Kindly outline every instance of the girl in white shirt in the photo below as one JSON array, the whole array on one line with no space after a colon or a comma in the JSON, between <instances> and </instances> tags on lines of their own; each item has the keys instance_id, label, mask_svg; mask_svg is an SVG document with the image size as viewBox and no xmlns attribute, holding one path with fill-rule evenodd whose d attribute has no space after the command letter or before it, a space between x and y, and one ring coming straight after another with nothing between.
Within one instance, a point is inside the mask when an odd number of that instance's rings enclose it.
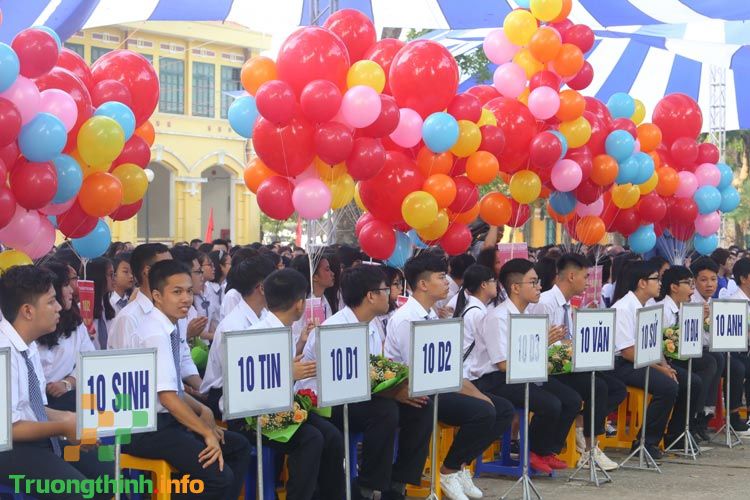
<instances>
[{"instance_id":1,"label":"girl in white shirt","mask_svg":"<svg viewBox=\"0 0 750 500\"><path fill-rule=\"evenodd\" d=\"M92 341L98 349L103 350L107 348L107 342L111 323L115 316L115 311L109 300L110 296L114 289L113 285L114 277L114 270L112 262L108 258L102 257L98 257L87 263L86 268L86 277L94 282L94 293L93 322L92 328L95 332Z\"/></svg>"}]
</instances>

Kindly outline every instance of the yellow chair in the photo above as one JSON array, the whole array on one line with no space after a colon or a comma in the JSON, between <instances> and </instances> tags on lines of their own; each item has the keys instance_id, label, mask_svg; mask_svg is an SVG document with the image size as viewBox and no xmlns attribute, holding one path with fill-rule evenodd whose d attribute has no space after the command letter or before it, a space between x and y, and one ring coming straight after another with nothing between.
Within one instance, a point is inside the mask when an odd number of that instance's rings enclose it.
<instances>
[{"instance_id":1,"label":"yellow chair","mask_svg":"<svg viewBox=\"0 0 750 500\"><path fill-rule=\"evenodd\" d=\"M574 422L570 429L566 439L565 449L557 456L570 467L573 468L577 465L580 455L576 448L576 435L575 431L576 427Z\"/></svg>"},{"instance_id":2,"label":"yellow chair","mask_svg":"<svg viewBox=\"0 0 750 500\"><path fill-rule=\"evenodd\" d=\"M458 428L446 425L439 422L438 425L439 429L439 433L437 437L438 453L438 468L448 453ZM407 496L425 498L430 495L430 479L432 472L432 466L431 462L432 454L432 439L430 442L430 449L423 474L422 484L418 486L411 485L407 485ZM440 484L439 472L435 486L435 491L438 498L442 500L442 494Z\"/></svg>"},{"instance_id":3,"label":"yellow chair","mask_svg":"<svg viewBox=\"0 0 750 500\"><path fill-rule=\"evenodd\" d=\"M177 471L165 461L158 459L149 459L136 457L123 453L120 457L120 465L121 469L132 469L151 472L154 491L152 495L152 499L157 500L171 500L171 493L161 487L166 486L171 478L171 474Z\"/></svg>"},{"instance_id":4,"label":"yellow chair","mask_svg":"<svg viewBox=\"0 0 750 500\"><path fill-rule=\"evenodd\" d=\"M634 440L639 439L638 430L641 424L643 411L644 391L638 388L627 386L627 398L622 402L618 408L617 427L617 434L613 437L603 437L599 440L603 448L617 448L630 449ZM652 397L649 393L648 399L649 403Z\"/></svg>"}]
</instances>

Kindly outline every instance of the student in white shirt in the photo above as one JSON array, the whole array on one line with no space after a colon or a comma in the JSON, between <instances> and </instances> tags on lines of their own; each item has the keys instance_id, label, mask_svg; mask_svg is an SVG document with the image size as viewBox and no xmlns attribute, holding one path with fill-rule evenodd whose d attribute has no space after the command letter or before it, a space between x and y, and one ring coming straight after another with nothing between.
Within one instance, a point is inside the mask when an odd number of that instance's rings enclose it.
<instances>
[{"instance_id":1,"label":"student in white shirt","mask_svg":"<svg viewBox=\"0 0 750 500\"><path fill-rule=\"evenodd\" d=\"M502 266L499 278L508 295L507 299L488 313L481 331L476 334L476 345L470 356L471 376L481 390L509 399L517 407L524 407L524 384L507 384L505 371L508 356L509 314L528 314L528 305L538 302L540 295L540 281L531 262L525 259L511 259ZM536 471L549 474L553 469L566 469L568 465L555 455L561 451L568 433L581 407L581 399L577 392L563 384L555 378L550 378L545 384L529 384L529 408L534 414L529 426L529 464ZM563 339L565 334L563 327L554 325L550 329L548 339L550 345Z\"/></svg>"},{"instance_id":2,"label":"student in white shirt","mask_svg":"<svg viewBox=\"0 0 750 500\"><path fill-rule=\"evenodd\" d=\"M398 297L404 295L404 277L401 270L390 266L383 266L382 269L386 277L386 283L390 285L389 299L388 297L389 307L387 313L377 318L379 331L384 340L386 334L386 329L388 321L398 307ZM382 355L382 349L380 353Z\"/></svg>"},{"instance_id":3,"label":"student in white shirt","mask_svg":"<svg viewBox=\"0 0 750 500\"><path fill-rule=\"evenodd\" d=\"M311 276L310 271L310 258L307 254L293 258L289 266L298 271L306 278L308 285L308 298L320 300L322 304L324 320L336 313L323 292L334 286L334 274L326 257L320 257ZM309 316L313 313L310 308L307 308L304 315L292 325L292 332L297 354L301 354L310 332L314 326L314 319ZM309 288L312 283L312 289Z\"/></svg>"},{"instance_id":4,"label":"student in white shirt","mask_svg":"<svg viewBox=\"0 0 750 500\"><path fill-rule=\"evenodd\" d=\"M449 285L449 289L446 298L437 302L436 307L440 316L440 309L446 309L449 303L457 294L463 283L463 276L467 268L477 262L470 254L459 254L451 258L449 262L449 272L447 278ZM445 312L450 313L448 317L454 313L451 309Z\"/></svg>"},{"instance_id":5,"label":"student in white shirt","mask_svg":"<svg viewBox=\"0 0 750 500\"><path fill-rule=\"evenodd\" d=\"M116 313L123 309L129 302L135 282L130 265L130 252L123 252L114 257L112 262L114 270L113 290L109 298L110 302Z\"/></svg>"},{"instance_id":6,"label":"student in white shirt","mask_svg":"<svg viewBox=\"0 0 750 500\"><path fill-rule=\"evenodd\" d=\"M94 282L93 325L92 324L93 336L92 341L98 349L103 350L107 348L108 331L115 316L115 311L110 302L109 297L113 289L113 281L114 273L111 261L105 257L99 257L89 261L86 265L86 277Z\"/></svg>"},{"instance_id":7,"label":"student in white shirt","mask_svg":"<svg viewBox=\"0 0 750 500\"><path fill-rule=\"evenodd\" d=\"M202 272L203 285L194 292L194 307L200 315L208 318L207 326L205 331L214 331L220 320L220 304L217 295L211 292L209 284L214 275L213 265L209 257L204 253L198 252L197 258Z\"/></svg>"},{"instance_id":8,"label":"student in white shirt","mask_svg":"<svg viewBox=\"0 0 750 500\"><path fill-rule=\"evenodd\" d=\"M210 341L213 336L213 330L210 328L208 316L199 311L192 303L188 315L181 322L180 327L186 331L186 337L189 342L194 343L198 337L205 340ZM173 259L183 263L190 270L191 274L192 285L194 290L202 290L204 286L203 270L198 258L198 251L191 247L187 246L175 246L170 251Z\"/></svg>"},{"instance_id":9,"label":"student in white shirt","mask_svg":"<svg viewBox=\"0 0 750 500\"><path fill-rule=\"evenodd\" d=\"M204 489L201 494L191 494L191 498L237 498L250 462L250 444L242 435L216 427L212 411L183 390L181 376L184 363L178 350L182 339L178 329L178 320L186 316L193 300L190 271L183 263L173 260L165 260L156 263L150 268L148 278L154 308L146 314L138 329L116 348L157 348L156 389L158 393L157 416L157 431L132 435L130 444L124 446L124 451L136 457L165 460L181 474L203 481Z\"/></svg>"},{"instance_id":10,"label":"student in white shirt","mask_svg":"<svg viewBox=\"0 0 750 500\"><path fill-rule=\"evenodd\" d=\"M729 387L744 387L745 402L747 407L750 407L750 359L747 352L732 352L732 366L737 365L744 369L744 373L741 376L738 369L736 373L732 367L732 382ZM735 262L733 268L734 280L740 287L731 298L737 300L750 300L750 259L743 257ZM742 423L738 417L738 412L732 411L732 425L734 428L735 423ZM740 384L741 377L744 377L744 384ZM739 425L740 430L743 430L743 426ZM730 403L733 397L730 394Z\"/></svg>"},{"instance_id":11,"label":"student in white shirt","mask_svg":"<svg viewBox=\"0 0 750 500\"><path fill-rule=\"evenodd\" d=\"M241 302L242 298L235 288L235 284L232 280L232 276L231 269L246 259L252 258L258 256L258 251L251 247L242 247L234 250L231 256L231 265L227 268L225 263L221 271L226 270L225 280L222 285L223 289L223 297L221 302L220 319L224 318Z\"/></svg>"},{"instance_id":12,"label":"student in white shirt","mask_svg":"<svg viewBox=\"0 0 750 500\"><path fill-rule=\"evenodd\" d=\"M205 292L215 297L216 302L218 302L220 311L223 297L221 291L221 283L224 278L222 271L221 258L225 255L221 252L217 251L212 251L206 255L208 255L208 259L211 263L212 270L206 274ZM220 314L219 321L222 319ZM204 268L204 274L206 271Z\"/></svg>"},{"instance_id":13,"label":"student in white shirt","mask_svg":"<svg viewBox=\"0 0 750 500\"><path fill-rule=\"evenodd\" d=\"M76 413L46 408L45 386L46 382L35 340L56 329L61 308L56 298L52 273L30 265L13 267L5 271L0 279L0 306L3 318L0 322L0 348L10 347L10 399L8 403L11 409L13 450L0 452L0 483L13 488L15 484L10 475L21 475L31 478L48 481L73 480L78 481L114 478L114 463L98 461L98 451L81 449L79 461L65 461L64 447L76 444ZM31 484L31 491L20 490L39 499L63 498L69 500L81 498L80 494L51 494L49 488L40 493L37 482ZM94 489L94 498L107 499L113 496L112 490L96 494ZM22 481L19 488L26 488Z\"/></svg>"},{"instance_id":14,"label":"student in white shirt","mask_svg":"<svg viewBox=\"0 0 750 500\"><path fill-rule=\"evenodd\" d=\"M462 387L458 392L441 394L438 407L438 420L446 424L460 428L440 468L440 477L443 494L454 500L464 500L469 496L477 499L481 493L473 484L470 474L464 468L480 454L505 431L512 421L512 410L509 402L501 397L493 399L483 393L468 379L464 379ZM411 323L419 321L437 319L433 307L436 301L445 298L448 291L445 260L433 253L423 253L406 261L404 272L412 293L406 304L397 311L388 323L385 347L385 356L401 363L408 363L410 358Z\"/></svg>"}]
</instances>

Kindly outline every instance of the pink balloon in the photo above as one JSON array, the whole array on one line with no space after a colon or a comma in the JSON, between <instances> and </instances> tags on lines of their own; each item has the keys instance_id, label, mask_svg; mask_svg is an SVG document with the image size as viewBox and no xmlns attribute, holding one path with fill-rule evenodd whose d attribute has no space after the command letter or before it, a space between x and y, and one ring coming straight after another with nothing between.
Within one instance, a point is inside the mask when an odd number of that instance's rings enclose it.
<instances>
[{"instance_id":1,"label":"pink balloon","mask_svg":"<svg viewBox=\"0 0 750 500\"><path fill-rule=\"evenodd\" d=\"M343 118L350 126L357 128L363 128L368 126L375 122L379 115L381 110L381 101L378 92L372 88L364 85L358 85L349 89L344 95L342 99L340 111Z\"/></svg>"},{"instance_id":2,"label":"pink balloon","mask_svg":"<svg viewBox=\"0 0 750 500\"><path fill-rule=\"evenodd\" d=\"M699 186L697 177L692 172L686 171L678 171L679 182L676 190L674 196L678 198L692 198Z\"/></svg>"},{"instance_id":3,"label":"pink balloon","mask_svg":"<svg viewBox=\"0 0 750 500\"><path fill-rule=\"evenodd\" d=\"M33 241L37 234L40 224L40 216L36 210L28 210L18 206L9 224L0 230L0 242L6 246L19 249L28 245Z\"/></svg>"},{"instance_id":4,"label":"pink balloon","mask_svg":"<svg viewBox=\"0 0 750 500\"><path fill-rule=\"evenodd\" d=\"M42 214L49 215L59 215L65 212L71 208L76 200L75 196L67 201L62 203L56 204L51 203L44 207L39 210Z\"/></svg>"},{"instance_id":5,"label":"pink balloon","mask_svg":"<svg viewBox=\"0 0 750 500\"><path fill-rule=\"evenodd\" d=\"M580 165L575 161L567 159L557 161L552 168L550 176L552 184L557 191L569 192L575 189L581 183L583 174Z\"/></svg>"},{"instance_id":6,"label":"pink balloon","mask_svg":"<svg viewBox=\"0 0 750 500\"><path fill-rule=\"evenodd\" d=\"M47 112L59 118L68 132L74 127L78 117L78 111L76 103L70 95L63 90L51 88L40 92L40 112Z\"/></svg>"},{"instance_id":7,"label":"pink balloon","mask_svg":"<svg viewBox=\"0 0 750 500\"><path fill-rule=\"evenodd\" d=\"M511 61L513 56L521 49L509 41L505 35L503 29L494 29L485 38L483 42L483 47L485 54L490 61L497 65L503 64Z\"/></svg>"},{"instance_id":8,"label":"pink balloon","mask_svg":"<svg viewBox=\"0 0 750 500\"><path fill-rule=\"evenodd\" d=\"M401 147L408 148L416 146L420 142L423 123L421 116L415 111L409 108L402 108L399 110L400 116L399 123L394 131L389 136L392 141Z\"/></svg>"},{"instance_id":9,"label":"pink balloon","mask_svg":"<svg viewBox=\"0 0 750 500\"><path fill-rule=\"evenodd\" d=\"M703 163L697 167L694 173L700 187L708 185L715 187L717 187L721 180L721 173L714 163Z\"/></svg>"},{"instance_id":10,"label":"pink balloon","mask_svg":"<svg viewBox=\"0 0 750 500\"><path fill-rule=\"evenodd\" d=\"M577 202L576 209L576 214L581 217L588 216L599 216L602 212L604 207L603 198L600 196L596 201L590 204L584 204L580 202Z\"/></svg>"},{"instance_id":11,"label":"pink balloon","mask_svg":"<svg viewBox=\"0 0 750 500\"><path fill-rule=\"evenodd\" d=\"M541 120L545 120L554 116L559 109L560 103L559 93L550 87L542 86L531 91L528 98L528 107L534 117Z\"/></svg>"},{"instance_id":12,"label":"pink balloon","mask_svg":"<svg viewBox=\"0 0 750 500\"><path fill-rule=\"evenodd\" d=\"M640 142L637 138L634 143L634 147L633 154L640 152L641 152L641 147Z\"/></svg>"},{"instance_id":13,"label":"pink balloon","mask_svg":"<svg viewBox=\"0 0 750 500\"><path fill-rule=\"evenodd\" d=\"M696 232L702 236L706 237L719 231L721 223L721 217L718 211L717 211L706 214L698 215L694 223Z\"/></svg>"},{"instance_id":14,"label":"pink balloon","mask_svg":"<svg viewBox=\"0 0 750 500\"><path fill-rule=\"evenodd\" d=\"M0 97L10 100L17 108L21 116L22 124L29 122L40 110L40 93L34 82L30 79L25 77L19 76L9 88L0 94Z\"/></svg>"},{"instance_id":15,"label":"pink balloon","mask_svg":"<svg viewBox=\"0 0 750 500\"><path fill-rule=\"evenodd\" d=\"M295 209L302 218L308 220L317 219L323 216L331 207L332 195L327 185L322 181L318 179L307 179L297 184L292 195L292 202Z\"/></svg>"},{"instance_id":16,"label":"pink balloon","mask_svg":"<svg viewBox=\"0 0 750 500\"><path fill-rule=\"evenodd\" d=\"M515 99L523 92L526 84L526 74L523 68L516 63L508 62L498 67L495 71L493 78L493 82L494 86L503 96Z\"/></svg>"},{"instance_id":17,"label":"pink balloon","mask_svg":"<svg viewBox=\"0 0 750 500\"><path fill-rule=\"evenodd\" d=\"M56 236L56 230L50 221L45 217L39 217L39 227L35 236L31 243L20 249L32 259L38 259L47 255L54 245Z\"/></svg>"}]
</instances>

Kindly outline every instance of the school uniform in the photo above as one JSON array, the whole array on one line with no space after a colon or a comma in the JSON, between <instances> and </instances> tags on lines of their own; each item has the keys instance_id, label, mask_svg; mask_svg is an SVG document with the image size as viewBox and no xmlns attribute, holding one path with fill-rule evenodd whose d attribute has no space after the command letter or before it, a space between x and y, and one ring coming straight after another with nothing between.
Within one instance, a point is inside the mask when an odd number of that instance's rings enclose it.
<instances>
[{"instance_id":1,"label":"school uniform","mask_svg":"<svg viewBox=\"0 0 750 500\"><path fill-rule=\"evenodd\" d=\"M718 352L712 352L709 350L710 342L710 331L707 331L702 325L701 330L702 334L703 352L702 360L711 356L716 367L714 376L709 379L704 379L704 390L705 394L704 401L704 406L709 407L715 406L721 381L726 368L726 357L724 353ZM705 300L696 289L691 296L690 303L706 304L710 304L711 298ZM733 392L734 396L730 395L730 405L733 400L739 407L742 391ZM732 367L732 377L739 377L743 376L740 367ZM709 360L705 363L711 363Z\"/></svg>"},{"instance_id":2,"label":"school uniform","mask_svg":"<svg viewBox=\"0 0 750 500\"><path fill-rule=\"evenodd\" d=\"M450 275L445 275L449 285L448 293L445 299L440 300L435 303L435 309L446 307L449 303L457 294L460 288L460 287Z\"/></svg>"},{"instance_id":3,"label":"school uniform","mask_svg":"<svg viewBox=\"0 0 750 500\"><path fill-rule=\"evenodd\" d=\"M203 293L195 293L194 298L193 307L196 309L198 316L209 318L203 333L209 332L212 323L217 325L222 318L220 318L220 305L218 302L218 298L214 295L206 293L206 287L205 285Z\"/></svg>"},{"instance_id":4,"label":"school uniform","mask_svg":"<svg viewBox=\"0 0 750 500\"><path fill-rule=\"evenodd\" d=\"M217 461L206 468L198 461L198 456L205 447L204 438L192 432L168 412L157 399L157 430L149 433L134 434L129 445L124 446L125 452L137 457L165 460L181 474L190 474L191 478L203 480L205 490L199 494L192 493L184 497L196 498L217 499L237 498L250 462L250 445L246 438L229 430L224 433L224 444L220 443L225 464L222 472ZM154 307L142 317L138 327L133 331L115 338L114 348L156 348L156 392L176 392L180 397L184 397L182 380L183 359L180 355L180 344L185 344L178 327L158 309Z\"/></svg>"},{"instance_id":5,"label":"school uniform","mask_svg":"<svg viewBox=\"0 0 750 500\"><path fill-rule=\"evenodd\" d=\"M220 309L222 296L221 293L221 285L212 281L206 281L204 285L204 289L203 293L208 297L210 301L219 305L219 311Z\"/></svg>"},{"instance_id":6,"label":"school uniform","mask_svg":"<svg viewBox=\"0 0 750 500\"><path fill-rule=\"evenodd\" d=\"M750 358L747 351L743 352L732 352L731 366L737 365L740 369L731 368L731 380L730 387L737 405L735 406L731 404L733 399L730 394L730 405L733 409L741 407L741 392L735 393L734 388L740 389L744 388L746 406L750 407ZM746 294L741 289L737 288L736 292L729 298L739 300L750 301ZM744 384L740 382L744 380Z\"/></svg>"},{"instance_id":7,"label":"school uniform","mask_svg":"<svg viewBox=\"0 0 750 500\"><path fill-rule=\"evenodd\" d=\"M0 483L11 486L14 484L8 477L12 474L23 474L28 478L54 480L94 480L105 474L112 478L115 472L113 462L99 462L97 450L85 451L81 450L79 462L66 462L63 457L66 442L60 436L32 441L14 441L12 450L0 452ZM11 397L10 402L12 423L23 421L49 421L44 407L47 403L45 391L46 380L36 341L27 345L12 325L6 320L1 320L0 325L0 348L10 347L11 381ZM81 495L69 494L44 494L34 491L30 491L34 498L77 499ZM101 493L93 498L106 499L113 495Z\"/></svg>"},{"instance_id":8,"label":"school uniform","mask_svg":"<svg viewBox=\"0 0 750 500\"><path fill-rule=\"evenodd\" d=\"M90 338L96 350L106 350L108 342L109 332L111 330L113 318L108 319L105 316L104 308L102 306L101 315L99 318L93 317L92 332Z\"/></svg>"},{"instance_id":9,"label":"school uniform","mask_svg":"<svg viewBox=\"0 0 750 500\"><path fill-rule=\"evenodd\" d=\"M220 310L219 321L223 320L242 300L241 294L235 289L230 289L229 291L223 292L223 297L221 301Z\"/></svg>"},{"instance_id":10,"label":"school uniform","mask_svg":"<svg viewBox=\"0 0 750 500\"><path fill-rule=\"evenodd\" d=\"M718 293L717 297L720 299L724 299L729 298L736 294L739 290L739 286L737 284L734 279L730 278L727 281L726 286L718 289Z\"/></svg>"},{"instance_id":11,"label":"school uniform","mask_svg":"<svg viewBox=\"0 0 750 500\"><path fill-rule=\"evenodd\" d=\"M129 296L125 295L120 296L117 292L113 291L110 295L109 299L110 303L115 311L116 314L120 312L129 302Z\"/></svg>"}]
</instances>

